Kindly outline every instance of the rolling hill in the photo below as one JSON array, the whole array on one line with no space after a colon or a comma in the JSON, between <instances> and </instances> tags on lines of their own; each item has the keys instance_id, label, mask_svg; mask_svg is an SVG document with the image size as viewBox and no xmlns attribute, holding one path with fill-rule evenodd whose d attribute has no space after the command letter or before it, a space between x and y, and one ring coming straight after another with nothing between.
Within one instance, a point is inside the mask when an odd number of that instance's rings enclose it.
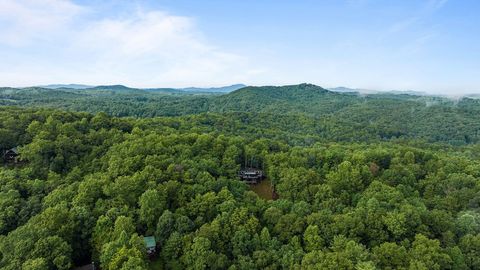
<instances>
[{"instance_id":1,"label":"rolling hill","mask_svg":"<svg viewBox=\"0 0 480 270\"><path fill-rule=\"evenodd\" d=\"M125 87L121 85L105 86L77 90L73 89L50 89L34 87L21 89L11 88L0 88L0 105L28 107L34 106L95 113L102 111L114 116L150 117L195 115L213 113L223 115L241 121L248 115L249 123L257 128L263 129L276 126L275 121L281 119L282 123L279 133L295 130L296 133L315 134L321 138L361 141L376 139L387 140L394 138L418 138L433 142L439 141L454 144L462 144L480 141L480 122L477 117L480 113L480 100L469 98L456 100L440 97L388 92L368 95L356 93L341 93L328 90L312 84L253 87L246 87L224 94L191 93L173 89L158 91Z\"/></svg>"}]
</instances>

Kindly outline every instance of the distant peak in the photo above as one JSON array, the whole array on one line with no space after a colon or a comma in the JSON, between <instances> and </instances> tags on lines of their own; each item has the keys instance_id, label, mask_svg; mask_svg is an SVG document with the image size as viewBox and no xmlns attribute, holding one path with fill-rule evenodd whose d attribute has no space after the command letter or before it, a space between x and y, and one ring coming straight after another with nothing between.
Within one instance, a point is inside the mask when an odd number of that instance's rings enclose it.
<instances>
[{"instance_id":1,"label":"distant peak","mask_svg":"<svg viewBox=\"0 0 480 270\"><path fill-rule=\"evenodd\" d=\"M94 87L97 88L108 88L123 89L130 89L130 88L124 85L101 85Z\"/></svg>"},{"instance_id":2,"label":"distant peak","mask_svg":"<svg viewBox=\"0 0 480 270\"><path fill-rule=\"evenodd\" d=\"M80 84L52 84L48 85L36 86L38 87L52 89L66 88L71 89L85 89L94 87L95 86Z\"/></svg>"},{"instance_id":3,"label":"distant peak","mask_svg":"<svg viewBox=\"0 0 480 270\"><path fill-rule=\"evenodd\" d=\"M304 87L306 88L307 87L321 87L314 84L308 83L302 83L297 86Z\"/></svg>"}]
</instances>

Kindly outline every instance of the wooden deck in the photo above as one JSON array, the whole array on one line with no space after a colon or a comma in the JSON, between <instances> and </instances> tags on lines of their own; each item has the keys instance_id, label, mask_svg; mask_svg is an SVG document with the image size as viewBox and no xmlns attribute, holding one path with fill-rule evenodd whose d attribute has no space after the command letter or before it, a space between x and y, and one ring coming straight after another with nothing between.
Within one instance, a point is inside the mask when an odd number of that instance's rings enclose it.
<instances>
[{"instance_id":1,"label":"wooden deck","mask_svg":"<svg viewBox=\"0 0 480 270\"><path fill-rule=\"evenodd\" d=\"M255 184L261 181L264 177L263 171L253 168L248 168L241 170L238 175L241 180L249 184Z\"/></svg>"}]
</instances>

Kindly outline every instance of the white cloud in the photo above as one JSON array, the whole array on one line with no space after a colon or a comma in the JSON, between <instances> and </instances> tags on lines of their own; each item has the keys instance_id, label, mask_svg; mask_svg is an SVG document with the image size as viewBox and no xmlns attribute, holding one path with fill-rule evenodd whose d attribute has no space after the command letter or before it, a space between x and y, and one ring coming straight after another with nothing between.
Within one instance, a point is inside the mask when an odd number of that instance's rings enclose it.
<instances>
[{"instance_id":1,"label":"white cloud","mask_svg":"<svg viewBox=\"0 0 480 270\"><path fill-rule=\"evenodd\" d=\"M8 29L0 29L0 36L8 36L0 41L9 45L27 47L26 51L32 55L32 59L23 56L14 57L10 55L11 63L0 63L0 72L16 79L24 77L22 81L31 84L37 84L61 82L73 82L93 84L121 83L141 87L203 85L217 85L235 82L241 82L258 75L258 68L252 69L247 58L234 53L225 51L210 44L198 29L194 20L188 17L172 15L158 10L143 11L138 9L125 16L120 15L93 20L87 14L93 11L86 7L81 7L67 1L55 0L40 1L28 0L17 1L9 0L0 0L0 16L17 12L20 16L7 16L1 25L10 25ZM35 49L37 39L46 39L50 41L41 45L45 47L41 53ZM20 85L0 75L0 84ZM16 68L11 68L14 61Z\"/></svg>"},{"instance_id":2,"label":"white cloud","mask_svg":"<svg viewBox=\"0 0 480 270\"><path fill-rule=\"evenodd\" d=\"M225 52L207 43L197 30L193 21L186 17L175 16L156 11L149 12L137 12L128 18L120 19L108 19L93 23L86 29L78 35L78 39L73 46L73 51L85 51L91 54L91 62L96 70L110 71L114 77L119 76L133 76L132 80L139 80L150 85L160 82L178 85L183 82L208 83L204 80L219 81L223 76L228 76L234 67L245 67L246 59L235 54Z\"/></svg>"},{"instance_id":3,"label":"white cloud","mask_svg":"<svg viewBox=\"0 0 480 270\"><path fill-rule=\"evenodd\" d=\"M28 45L35 41L40 41L52 36L55 32L63 30L75 17L84 11L83 8L71 2L62 0L0 0L0 43L13 46Z\"/></svg>"}]
</instances>

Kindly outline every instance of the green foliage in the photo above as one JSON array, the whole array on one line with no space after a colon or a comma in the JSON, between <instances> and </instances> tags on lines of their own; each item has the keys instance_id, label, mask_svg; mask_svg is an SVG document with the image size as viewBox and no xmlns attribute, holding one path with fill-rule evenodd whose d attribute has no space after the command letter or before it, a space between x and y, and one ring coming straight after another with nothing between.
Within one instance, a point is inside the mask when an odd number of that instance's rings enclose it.
<instances>
[{"instance_id":1,"label":"green foliage","mask_svg":"<svg viewBox=\"0 0 480 270\"><path fill-rule=\"evenodd\" d=\"M229 106L244 112L138 119L112 117L104 113L90 114L41 109L1 108L0 141L2 149L19 146L21 163L0 166L0 269L68 269L93 260L104 269L147 269L149 264L142 236L156 236L158 258L163 269L480 269L480 174L479 149L474 136L469 137L469 145L459 146L431 143L416 139L450 142L458 135L442 134L436 127L417 133L419 126L405 125L400 118L391 127L387 142L379 135L388 126L366 127L350 126L352 120L361 123L370 116L375 126L393 116L386 108L398 108L402 113L408 107L419 113L445 113L446 124L454 117L473 117L477 108L473 101L463 101L455 107L447 102L417 111L418 100L411 97L368 97L360 104L356 95L346 97L307 85L287 88L247 88L226 96L197 97L205 100L233 99L232 103L209 105L217 111L229 111ZM262 200L237 178L238 169L246 165L263 169L280 199L269 201ZM243 97L253 97L269 106L252 105ZM359 111L343 120L334 118L351 110ZM314 106L324 106L324 115L316 115ZM394 139L400 127L404 131L402 139ZM198 99L194 97L168 96L169 99ZM386 114L376 117L372 115L377 109ZM281 112L272 112L280 104L284 104ZM466 129L459 129L458 134L470 133ZM73 98L83 94L70 92ZM304 110L300 115L291 111ZM264 112L249 112L254 108Z\"/></svg>"},{"instance_id":2,"label":"green foliage","mask_svg":"<svg viewBox=\"0 0 480 270\"><path fill-rule=\"evenodd\" d=\"M31 88L22 89L0 88L0 106L44 107L93 113L104 112L111 116L127 117L185 116L181 118L193 123L191 126L198 127L204 125L215 126L215 130L232 134L242 133L251 136L255 134L278 138L285 137L299 144L310 144L318 140L333 141L371 141L403 139L419 139L431 142L441 142L453 145L461 145L479 142L480 136L478 132L480 124L477 120L480 108L478 99L464 98L458 101L454 101L447 98L401 94L383 94L361 95L357 93L335 93L311 84L301 84L278 87L246 87L225 95L198 94L164 91L153 91L128 88L121 86L104 86L84 90ZM16 116L11 116L4 125L0 124L0 148L11 148L19 133L9 127L16 124ZM102 122L102 116L96 116L94 122L94 126L108 128L110 124ZM56 166L61 166L65 161L58 157ZM169 118L165 121L175 125L181 124ZM69 157L66 152L70 149L64 149L62 158Z\"/></svg>"}]
</instances>

